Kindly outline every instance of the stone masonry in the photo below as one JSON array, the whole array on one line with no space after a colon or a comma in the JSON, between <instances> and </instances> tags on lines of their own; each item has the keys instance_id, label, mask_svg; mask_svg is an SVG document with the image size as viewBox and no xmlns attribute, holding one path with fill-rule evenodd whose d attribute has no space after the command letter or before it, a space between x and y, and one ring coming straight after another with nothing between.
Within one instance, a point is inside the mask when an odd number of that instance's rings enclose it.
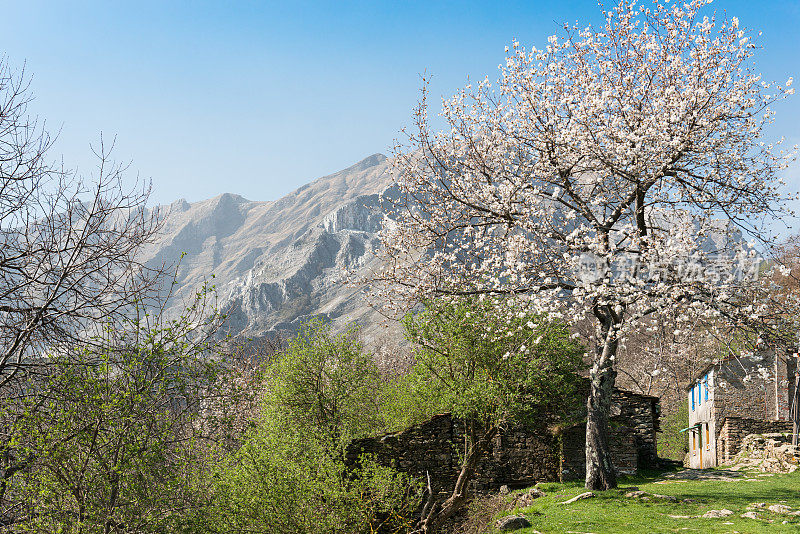
<instances>
[{"instance_id":1,"label":"stone masonry","mask_svg":"<svg viewBox=\"0 0 800 534\"><path fill-rule=\"evenodd\" d=\"M721 427L717 441L717 457L720 463L727 463L731 462L740 450L745 437L752 434L787 433L792 432L792 425L791 421L769 421L761 419L753 419L729 416L725 418L724 422Z\"/></svg>"},{"instance_id":2,"label":"stone masonry","mask_svg":"<svg viewBox=\"0 0 800 534\"><path fill-rule=\"evenodd\" d=\"M658 397L639 394L621 389L615 389L612 399L612 421L616 419L630 426L633 432L634 445L637 451L637 467L651 467L656 465L658 459L657 454L657 442L656 433L660 431L659 421L660 413L660 406Z\"/></svg>"},{"instance_id":3,"label":"stone masonry","mask_svg":"<svg viewBox=\"0 0 800 534\"><path fill-rule=\"evenodd\" d=\"M633 475L637 472L639 461L639 452L636 447L636 437L635 432L631 427L620 424L612 420L609 439L611 448L612 461L618 475ZM560 480L564 481L571 480L582 480L585 476L585 423L568 428L564 433L562 437L561 459L562 465Z\"/></svg>"},{"instance_id":4,"label":"stone masonry","mask_svg":"<svg viewBox=\"0 0 800 534\"><path fill-rule=\"evenodd\" d=\"M611 429L610 436L612 460L618 474L635 474L640 467L651 467L657 464L657 449L656 432L660 431L659 422L660 409L658 398L615 388L612 398L610 421ZM566 430L562 438L562 448L561 452L562 464L561 480L569 480L582 479L585 475L585 424L581 423Z\"/></svg>"},{"instance_id":5,"label":"stone masonry","mask_svg":"<svg viewBox=\"0 0 800 534\"><path fill-rule=\"evenodd\" d=\"M513 489L529 486L539 481L555 481L584 477L585 423L580 423L564 429L521 427L506 429L495 438L490 455L480 463L470 487L472 493L483 494L496 491L505 484ZM349 444L346 453L347 462L354 465L361 454L370 454L378 461L423 480L428 472L436 486L434 490L444 496L452 490L460 468L460 454L463 449L464 431L462 422L449 414L442 414L403 431L354 441ZM659 429L659 417L658 398L615 389L612 403L610 440L615 467L620 474L633 474L641 467L653 466L656 461L656 433Z\"/></svg>"},{"instance_id":6,"label":"stone masonry","mask_svg":"<svg viewBox=\"0 0 800 534\"><path fill-rule=\"evenodd\" d=\"M444 496L452 490L460 468L460 452L463 448L464 428L460 420L448 414L440 414L421 424L415 425L401 432L353 441L347 448L346 457L348 463L356 463L360 454L370 454L382 464L392 466L423 481L429 472L435 490ZM556 436L546 432L527 432L522 428L505 430L494 440L491 454L480 463L470 487L472 493L483 494L498 490L503 485L516 488L531 485L540 480L558 480L560 475L559 442Z\"/></svg>"}]
</instances>

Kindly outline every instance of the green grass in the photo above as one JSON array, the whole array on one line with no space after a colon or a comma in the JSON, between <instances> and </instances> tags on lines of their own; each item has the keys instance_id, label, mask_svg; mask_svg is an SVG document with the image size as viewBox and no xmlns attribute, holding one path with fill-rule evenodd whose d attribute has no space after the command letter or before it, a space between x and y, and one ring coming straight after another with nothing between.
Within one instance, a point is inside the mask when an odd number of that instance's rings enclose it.
<instances>
[{"instance_id":1,"label":"green grass","mask_svg":"<svg viewBox=\"0 0 800 534\"><path fill-rule=\"evenodd\" d=\"M586 491L580 483L543 483L538 486L546 492L546 496L536 499L532 506L505 513L501 515L520 513L532 523L532 527L515 531L515 534L529 534L535 531L546 533L634 533L638 534L684 532L721 533L800 532L800 517L772 513L767 510L756 510L763 519L774 519L773 523L740 517L750 503L784 504L795 510L800 509L800 470L793 474L767 477L747 476L742 478L756 478L758 481L671 481L667 483L655 483L663 478L661 473L650 473L621 480L618 489L594 493L598 496L566 505L558 503ZM623 496L634 486L649 493L676 496L679 500L692 499L697 503L675 503L664 501L643 501ZM668 515L701 515L710 510L724 509L734 511L732 516L716 519L676 519Z\"/></svg>"}]
</instances>

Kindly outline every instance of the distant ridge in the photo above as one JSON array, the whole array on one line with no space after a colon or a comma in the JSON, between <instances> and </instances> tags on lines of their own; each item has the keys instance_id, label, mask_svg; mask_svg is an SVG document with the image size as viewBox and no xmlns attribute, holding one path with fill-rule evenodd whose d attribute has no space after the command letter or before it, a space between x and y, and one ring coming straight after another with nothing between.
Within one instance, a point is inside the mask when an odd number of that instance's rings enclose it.
<instances>
[{"instance_id":1,"label":"distant ridge","mask_svg":"<svg viewBox=\"0 0 800 534\"><path fill-rule=\"evenodd\" d=\"M274 201L250 201L239 195L225 193L207 200L191 203L181 199L159 208L164 217L163 233L157 243L147 248L144 259L151 264L178 264L176 292L170 303L169 311L176 314L204 281L213 279L221 307L229 314L224 332L239 336L254 337L277 331L293 331L310 317L323 317L338 326L354 321L362 323L370 332L380 319L362 300L361 291L344 283L348 271L362 272L376 261L377 237L384 219L384 194L391 183L388 173L389 161L383 154L374 154L345 169L317 179Z\"/></svg>"}]
</instances>

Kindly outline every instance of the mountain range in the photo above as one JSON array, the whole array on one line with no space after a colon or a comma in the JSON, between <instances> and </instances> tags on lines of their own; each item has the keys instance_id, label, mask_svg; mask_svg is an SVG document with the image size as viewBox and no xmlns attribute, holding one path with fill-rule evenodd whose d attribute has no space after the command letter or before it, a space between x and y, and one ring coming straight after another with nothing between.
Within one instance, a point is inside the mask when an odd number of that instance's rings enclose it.
<instances>
[{"instance_id":1,"label":"mountain range","mask_svg":"<svg viewBox=\"0 0 800 534\"><path fill-rule=\"evenodd\" d=\"M386 199L392 189L387 157L375 154L337 173L317 179L274 201L251 201L234 194L226 193L208 200L190 203L183 199L159 208L163 223L159 239L144 251L144 261L150 265L177 265L174 293L167 310L177 314L206 280L215 286L218 305L228 316L222 331L227 334L256 338L273 332L292 333L305 321L317 317L332 322L336 330L354 322L364 326L363 335L369 340L379 335L381 318L363 299L363 289L351 283L377 263L378 234L385 218Z\"/></svg>"}]
</instances>

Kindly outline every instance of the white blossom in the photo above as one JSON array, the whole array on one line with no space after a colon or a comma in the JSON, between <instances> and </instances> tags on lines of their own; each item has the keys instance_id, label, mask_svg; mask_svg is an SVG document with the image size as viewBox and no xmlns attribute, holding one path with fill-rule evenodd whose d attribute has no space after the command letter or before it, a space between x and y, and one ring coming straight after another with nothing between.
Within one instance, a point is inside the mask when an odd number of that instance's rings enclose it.
<instances>
[{"instance_id":1,"label":"white blossom","mask_svg":"<svg viewBox=\"0 0 800 534\"><path fill-rule=\"evenodd\" d=\"M743 306L732 297L759 285L758 256L747 240L759 245L769 241L768 224L786 211L779 175L795 155L781 152L781 142L767 142L762 135L775 116L768 107L791 90L766 83L752 68L753 45L734 17L728 26L700 13L707 0L680 2L622 2L607 14L603 28L568 26L562 36L551 36L544 51L512 43L497 80L465 88L443 102L444 132L432 132L428 120L427 92L424 88L409 145L396 147L393 173L399 192L396 223L382 232L384 266L372 278L375 301L401 307L435 295L479 295L488 299L516 295L534 313L557 314L572 321L589 316L597 326L592 376L612 372L618 342L650 315L670 311L688 324L690 318L727 318L744 325L761 320L769 307L758 297Z\"/></svg>"}]
</instances>

